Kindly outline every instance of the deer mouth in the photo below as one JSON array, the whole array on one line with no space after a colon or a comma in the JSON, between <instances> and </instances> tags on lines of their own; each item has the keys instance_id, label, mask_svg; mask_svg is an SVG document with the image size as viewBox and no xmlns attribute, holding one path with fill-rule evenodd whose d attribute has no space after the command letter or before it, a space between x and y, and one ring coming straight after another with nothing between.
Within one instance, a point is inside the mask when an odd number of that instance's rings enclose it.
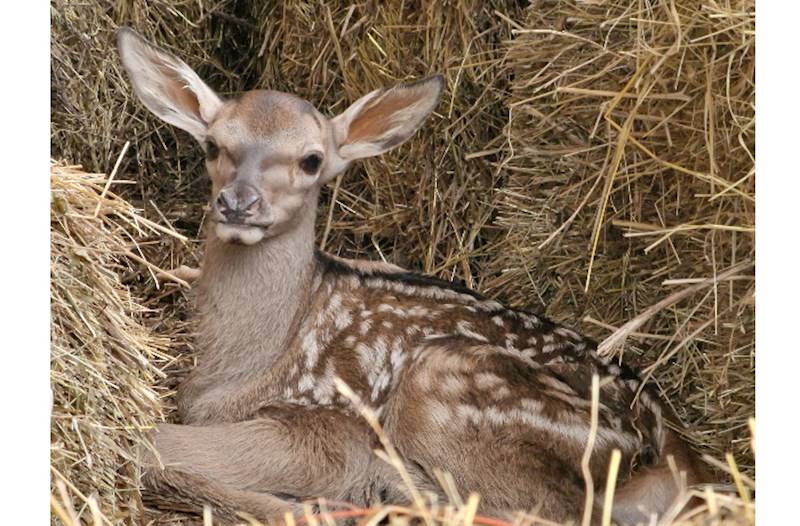
<instances>
[{"instance_id":1,"label":"deer mouth","mask_svg":"<svg viewBox=\"0 0 800 526\"><path fill-rule=\"evenodd\" d=\"M223 222L217 222L214 229L216 235L222 242L243 245L253 245L263 240L266 236L269 225L227 221Z\"/></svg>"}]
</instances>

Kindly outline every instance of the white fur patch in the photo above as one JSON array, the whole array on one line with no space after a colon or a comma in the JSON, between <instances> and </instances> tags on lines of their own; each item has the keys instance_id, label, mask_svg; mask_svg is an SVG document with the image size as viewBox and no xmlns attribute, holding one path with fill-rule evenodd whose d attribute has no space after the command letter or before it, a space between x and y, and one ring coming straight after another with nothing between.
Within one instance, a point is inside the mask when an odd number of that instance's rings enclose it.
<instances>
[{"instance_id":1,"label":"white fur patch","mask_svg":"<svg viewBox=\"0 0 800 526\"><path fill-rule=\"evenodd\" d=\"M390 363L394 374L398 374L405 362L406 356L403 350L402 343L402 339L398 337L395 340L392 345L392 350L390 356Z\"/></svg>"},{"instance_id":2,"label":"white fur patch","mask_svg":"<svg viewBox=\"0 0 800 526\"><path fill-rule=\"evenodd\" d=\"M527 329L533 329L542 325L541 320L533 316L523 315L523 326Z\"/></svg>"},{"instance_id":3,"label":"white fur patch","mask_svg":"<svg viewBox=\"0 0 800 526\"><path fill-rule=\"evenodd\" d=\"M477 304L480 309L488 311L496 311L505 310L504 306L498 302L493 300L487 300L481 302Z\"/></svg>"},{"instance_id":4,"label":"white fur patch","mask_svg":"<svg viewBox=\"0 0 800 526\"><path fill-rule=\"evenodd\" d=\"M421 331L419 325L415 324L412 324L406 327L406 334L410 336L412 336L417 333Z\"/></svg>"},{"instance_id":5,"label":"white fur patch","mask_svg":"<svg viewBox=\"0 0 800 526\"><path fill-rule=\"evenodd\" d=\"M509 388L503 385L498 388L494 390L490 393L494 400L499 401L503 400L511 396L511 392Z\"/></svg>"},{"instance_id":6,"label":"white fur patch","mask_svg":"<svg viewBox=\"0 0 800 526\"><path fill-rule=\"evenodd\" d=\"M240 243L246 245L253 245L261 241L264 237L264 230L258 227L244 226L234 226L221 223L217 223L215 229L215 233L220 240L226 243Z\"/></svg>"},{"instance_id":7,"label":"white fur patch","mask_svg":"<svg viewBox=\"0 0 800 526\"><path fill-rule=\"evenodd\" d=\"M457 332L462 335L466 337L474 339L485 343L489 340L484 336L476 332L475 331L470 323L466 321L462 320L457 323L456 328Z\"/></svg>"},{"instance_id":8,"label":"white fur patch","mask_svg":"<svg viewBox=\"0 0 800 526\"><path fill-rule=\"evenodd\" d=\"M349 311L344 308L337 313L334 321L335 325L338 330L342 330L349 326L352 322L352 317Z\"/></svg>"},{"instance_id":9,"label":"white fur patch","mask_svg":"<svg viewBox=\"0 0 800 526\"><path fill-rule=\"evenodd\" d=\"M307 374L302 375L298 383L298 387L301 392L308 392L312 390L314 385L314 378L311 374L305 373Z\"/></svg>"},{"instance_id":10,"label":"white fur patch","mask_svg":"<svg viewBox=\"0 0 800 526\"><path fill-rule=\"evenodd\" d=\"M360 323L359 330L359 331L362 336L367 334L369 331L372 325L372 323L371 319L365 319Z\"/></svg>"},{"instance_id":11,"label":"white fur patch","mask_svg":"<svg viewBox=\"0 0 800 526\"><path fill-rule=\"evenodd\" d=\"M304 335L302 343L302 347L305 352L305 366L307 370L311 370L316 365L320 352L320 347L315 328L311 330Z\"/></svg>"},{"instance_id":12,"label":"white fur patch","mask_svg":"<svg viewBox=\"0 0 800 526\"><path fill-rule=\"evenodd\" d=\"M518 350L514 344L516 340L516 334L511 333L506 335L505 344L506 349L513 351L517 351Z\"/></svg>"},{"instance_id":13,"label":"white fur patch","mask_svg":"<svg viewBox=\"0 0 800 526\"><path fill-rule=\"evenodd\" d=\"M335 390L334 381L335 373L333 365L329 363L323 376L319 378L316 387L313 392L314 399L317 403L325 405L331 402L335 394Z\"/></svg>"},{"instance_id":14,"label":"white fur patch","mask_svg":"<svg viewBox=\"0 0 800 526\"><path fill-rule=\"evenodd\" d=\"M572 330L564 327L558 327L553 331L557 334L569 339L573 341L579 341L582 339L579 334Z\"/></svg>"},{"instance_id":15,"label":"white fur patch","mask_svg":"<svg viewBox=\"0 0 800 526\"><path fill-rule=\"evenodd\" d=\"M415 305L407 310L409 316L420 317L429 317L427 316L433 317L437 314L434 310L433 312L426 307L419 305Z\"/></svg>"},{"instance_id":16,"label":"white fur patch","mask_svg":"<svg viewBox=\"0 0 800 526\"><path fill-rule=\"evenodd\" d=\"M359 363L363 372L367 375L368 384L374 388L378 384L385 381L380 378L386 368L384 366L388 352L386 340L382 337L378 337L371 345L362 343L357 345L356 349L359 359ZM388 379L386 381L388 386Z\"/></svg>"},{"instance_id":17,"label":"white fur patch","mask_svg":"<svg viewBox=\"0 0 800 526\"><path fill-rule=\"evenodd\" d=\"M436 424L443 427L445 426L449 426L452 418L452 413L449 406L441 402L433 400L427 401L427 412L429 420Z\"/></svg>"},{"instance_id":18,"label":"white fur patch","mask_svg":"<svg viewBox=\"0 0 800 526\"><path fill-rule=\"evenodd\" d=\"M487 372L480 372L475 375L474 379L476 387L483 390L488 390L493 389L505 383L503 379L493 373Z\"/></svg>"},{"instance_id":19,"label":"white fur patch","mask_svg":"<svg viewBox=\"0 0 800 526\"><path fill-rule=\"evenodd\" d=\"M542 352L545 353L549 353L555 351L558 347L558 345L553 343L546 343L542 348Z\"/></svg>"},{"instance_id":20,"label":"white fur patch","mask_svg":"<svg viewBox=\"0 0 800 526\"><path fill-rule=\"evenodd\" d=\"M445 395L450 396L458 396L463 392L466 386L460 375L445 374L440 379L438 386L439 390Z\"/></svg>"}]
</instances>

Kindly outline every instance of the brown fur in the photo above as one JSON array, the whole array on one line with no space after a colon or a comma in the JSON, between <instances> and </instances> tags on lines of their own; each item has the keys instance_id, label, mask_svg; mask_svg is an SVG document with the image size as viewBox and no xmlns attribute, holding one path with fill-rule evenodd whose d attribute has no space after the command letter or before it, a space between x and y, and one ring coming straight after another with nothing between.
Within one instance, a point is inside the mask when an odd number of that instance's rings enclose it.
<instances>
[{"instance_id":1,"label":"brown fur","mask_svg":"<svg viewBox=\"0 0 800 526\"><path fill-rule=\"evenodd\" d=\"M375 500L397 502L409 499L396 473L372 454L376 441L348 400L336 390L334 380L339 377L372 408L420 489L442 494L435 483L434 470L451 472L460 493L479 492L482 513L501 515L532 508L551 520L577 519L582 512L585 487L580 464L589 433L591 376L602 376L598 431L590 468L595 487L602 488L612 450L622 452L615 518L626 523L664 512L679 491L665 461L670 454L691 483L702 479L691 451L666 426L661 404L647 388L637 397L641 381L628 370L598 357L592 342L539 316L505 307L457 285L413 274L389 264L343 260L314 251L314 227L319 186L345 169L350 160L343 148L356 158L381 152L382 145L402 142L432 109L441 88L441 80L394 88L387 103L360 102L330 121L297 97L273 92L252 92L221 105L206 129L192 128L200 140L214 141L221 154L208 162L215 197L222 187L245 184L261 193L260 214L231 225L212 213L203 267L197 286L199 356L196 367L178 391L178 407L182 425L162 425L152 434L157 455L145 458L147 489L156 505L195 512L208 503L226 521L242 510L268 520L300 509L299 502L308 499L346 500L362 506ZM312 150L325 158L317 174L302 173L296 166ZM401 119L395 133L373 123ZM123 56L137 58L138 45L133 38ZM133 83L144 82L141 71L131 68Z\"/></svg>"}]
</instances>

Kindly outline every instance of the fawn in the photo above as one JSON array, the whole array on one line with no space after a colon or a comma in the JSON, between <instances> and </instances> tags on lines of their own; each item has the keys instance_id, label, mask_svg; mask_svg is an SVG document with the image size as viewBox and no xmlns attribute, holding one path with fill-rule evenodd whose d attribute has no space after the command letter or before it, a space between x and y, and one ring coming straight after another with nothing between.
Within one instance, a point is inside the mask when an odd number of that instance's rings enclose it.
<instances>
[{"instance_id":1,"label":"fawn","mask_svg":"<svg viewBox=\"0 0 800 526\"><path fill-rule=\"evenodd\" d=\"M199 362L177 393L181 425L161 424L152 436L157 454L144 459L147 496L159 507L195 511L209 504L223 520L234 520L239 510L268 521L302 509L303 500L323 498L363 505L374 501L407 502L410 495L396 472L373 453L377 439L353 406L335 387L338 377L373 409L418 489L442 495L433 470L450 472L460 492L478 492L482 513L501 515L530 509L553 521L573 520L581 515L586 491L580 464L590 431L591 376L601 375L599 422L590 468L596 487L602 489L613 449L620 450L622 459L614 509L614 520L629 524L666 511L679 491L670 462L689 484L702 481L704 471L686 444L665 425L669 418L660 401L640 381L630 369L597 357L594 344L575 332L531 313L507 308L457 284L412 273L392 265L342 259L314 249L314 230L319 188L344 171L353 160L381 154L407 141L434 109L445 84L441 75L370 92L334 118L327 118L306 101L289 94L258 89L224 101L182 61L145 40L128 27L118 31L120 56L139 98L156 116L190 133L203 146L213 189L203 268L197 283Z\"/></svg>"}]
</instances>

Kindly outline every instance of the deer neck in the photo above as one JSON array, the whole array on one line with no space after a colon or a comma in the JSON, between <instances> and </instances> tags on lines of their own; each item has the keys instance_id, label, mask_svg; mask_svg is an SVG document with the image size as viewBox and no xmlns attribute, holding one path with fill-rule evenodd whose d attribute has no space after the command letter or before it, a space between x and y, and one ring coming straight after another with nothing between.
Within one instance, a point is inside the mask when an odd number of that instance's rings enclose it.
<instances>
[{"instance_id":1,"label":"deer neck","mask_svg":"<svg viewBox=\"0 0 800 526\"><path fill-rule=\"evenodd\" d=\"M303 315L302 308L307 304L315 269L314 246L314 230L316 202L312 202L293 229L253 246L241 246L222 243L212 232L208 237L202 275L198 287L199 334L198 343L202 352L198 366L213 378L210 384L244 378L253 373L262 374L288 346L297 317Z\"/></svg>"}]
</instances>

